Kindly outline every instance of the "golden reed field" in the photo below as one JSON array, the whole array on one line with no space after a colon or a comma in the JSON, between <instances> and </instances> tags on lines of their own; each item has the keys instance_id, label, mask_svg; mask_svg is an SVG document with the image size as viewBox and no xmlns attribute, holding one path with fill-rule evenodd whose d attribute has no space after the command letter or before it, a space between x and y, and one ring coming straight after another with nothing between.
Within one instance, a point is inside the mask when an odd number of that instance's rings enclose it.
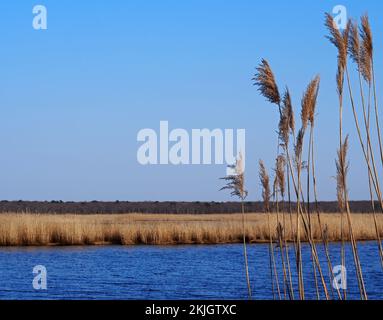
<instances>
[{"instance_id":1,"label":"golden reed field","mask_svg":"<svg viewBox=\"0 0 383 320\"><path fill-rule=\"evenodd\" d=\"M8 213L0 215L0 246L81 245L120 244L125 245L143 244L154 245L200 244L212 244L239 243L243 241L242 214L179 215L163 214L116 214L84 215L66 214L62 215L48 214L22 214ZM267 214L246 214L246 235L248 243L261 243L269 240L268 223ZM376 236L372 214L353 214L352 217L354 234L357 240L375 240ZM321 214L322 224L325 228L328 241L341 241L340 229L341 215L335 214ZM277 239L277 218L283 226L283 215L270 214L270 224L274 239ZM284 224L285 237L289 241L294 241L290 218L286 213ZM321 240L316 215L312 214L312 232L314 240ZM383 222L383 218L378 216L379 227ZM303 231L301 240L306 241ZM383 235L382 229L379 234ZM344 231L347 236L346 227Z\"/></svg>"}]
</instances>

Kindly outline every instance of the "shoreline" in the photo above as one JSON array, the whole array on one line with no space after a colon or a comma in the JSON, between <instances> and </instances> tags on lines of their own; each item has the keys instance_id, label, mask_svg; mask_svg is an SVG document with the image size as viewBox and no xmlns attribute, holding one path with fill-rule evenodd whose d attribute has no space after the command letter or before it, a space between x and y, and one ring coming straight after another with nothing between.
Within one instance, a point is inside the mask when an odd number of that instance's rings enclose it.
<instances>
[{"instance_id":1,"label":"shoreline","mask_svg":"<svg viewBox=\"0 0 383 320\"><path fill-rule=\"evenodd\" d=\"M15 248L59 248L82 247L111 247L109 246L122 247L167 247L172 248L186 246L208 246L241 245L244 243L240 242L231 242L209 243L171 243L149 244L142 243L130 244L123 244L107 242L102 243L82 244L62 244L58 243L38 244L16 245L0 245L0 249ZM261 241L247 242L247 245L268 245L270 241L266 240ZM364 245L363 244L377 241L377 239L358 239L358 244ZM328 245L341 244L341 241L328 241ZM315 244L322 244L321 240L314 240ZM305 240L300 242L303 244L309 244L308 240ZM347 245L351 243L349 239L344 243ZM288 242L289 247L293 245L292 241ZM276 239L274 241L274 246L277 247Z\"/></svg>"},{"instance_id":2,"label":"shoreline","mask_svg":"<svg viewBox=\"0 0 383 320\"><path fill-rule=\"evenodd\" d=\"M168 246L183 245L211 245L238 244L243 242L242 214L207 214L203 215L147 214L102 214L92 215L60 214L25 214L7 213L0 215L0 247L25 246L75 246L124 245L164 245ZM262 244L269 243L270 238L267 215L254 213L255 214L246 214L246 238L248 244ZM355 238L359 241L376 241L376 235L374 227L372 214L352 214ZM327 242L341 242L340 214L327 214L321 214L322 227L326 226ZM270 222L272 231L271 235L275 242L277 238L277 225L285 220L284 231L287 242L292 243L295 239L294 223L290 220L293 216L280 214L271 214ZM315 217L312 226L313 238L315 242L322 242L318 224ZM378 216L379 226L383 225L383 216ZM307 238L302 233L301 242L307 242ZM349 239L346 229L344 229L345 235L345 242ZM382 228L380 230L381 237L383 235Z\"/></svg>"}]
</instances>

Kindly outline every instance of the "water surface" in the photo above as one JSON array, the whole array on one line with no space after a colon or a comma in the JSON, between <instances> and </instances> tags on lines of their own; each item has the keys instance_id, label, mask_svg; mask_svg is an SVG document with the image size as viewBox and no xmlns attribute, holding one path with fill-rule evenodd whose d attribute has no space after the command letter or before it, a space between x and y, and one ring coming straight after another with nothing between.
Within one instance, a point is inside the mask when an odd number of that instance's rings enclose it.
<instances>
[{"instance_id":1,"label":"water surface","mask_svg":"<svg viewBox=\"0 0 383 320\"><path fill-rule=\"evenodd\" d=\"M0 299L247 299L247 293L243 260L242 244L229 245L150 246L32 247L24 247L0 248ZM270 275L268 245L256 244L249 246L249 260L252 289L256 299L273 299ZM369 299L383 299L383 276L376 243L369 242L358 245ZM303 262L306 297L314 300L316 296L309 246L303 245ZM348 298L359 299L351 249L347 247ZM32 270L35 265L44 265L47 270L47 290L35 290L32 285L33 275ZM331 244L331 252L333 264L340 264L340 244ZM324 272L328 283L328 271L325 258L321 246L317 246ZM281 290L283 296L282 269L278 267ZM296 289L296 279L295 264L292 264L294 283ZM294 252L290 246L290 258L294 258ZM280 248L274 248L278 254ZM281 266L279 254L277 260Z\"/></svg>"}]
</instances>

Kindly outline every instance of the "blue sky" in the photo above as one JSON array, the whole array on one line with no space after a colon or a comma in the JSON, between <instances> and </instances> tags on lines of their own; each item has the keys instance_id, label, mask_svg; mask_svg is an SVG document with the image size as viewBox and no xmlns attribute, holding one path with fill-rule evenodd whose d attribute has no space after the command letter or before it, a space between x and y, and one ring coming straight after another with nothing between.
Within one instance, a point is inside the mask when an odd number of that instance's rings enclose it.
<instances>
[{"instance_id":1,"label":"blue sky","mask_svg":"<svg viewBox=\"0 0 383 320\"><path fill-rule=\"evenodd\" d=\"M201 0L179 1L174 0L86 1L20 1L1 1L0 100L0 199L49 200L230 200L229 194L218 191L222 184L218 179L226 173L225 166L140 166L135 156L139 145L136 139L137 132L144 127L158 129L160 120L168 120L171 129L178 128L242 128L246 129L246 171L249 200L259 199L258 160L262 158L271 170L276 154L276 140L277 110L260 97L251 80L256 66L263 57L269 60L281 89L289 85L297 113L304 87L318 73L322 79L317 111L317 166L319 195L322 200L335 200L334 161L338 140L338 113L335 87L336 51L325 38L324 14L339 4L346 6L350 17L357 17L368 11L374 33L378 92L382 90L383 76L382 44L383 32L381 14L383 6L380 1L265 1L243 0L235 1ZM345 107L345 130L351 137L349 191L352 199L368 199L368 187L365 167L361 155L348 102ZM48 30L38 31L32 28L32 7L37 4L44 4L48 11Z\"/></svg>"}]
</instances>

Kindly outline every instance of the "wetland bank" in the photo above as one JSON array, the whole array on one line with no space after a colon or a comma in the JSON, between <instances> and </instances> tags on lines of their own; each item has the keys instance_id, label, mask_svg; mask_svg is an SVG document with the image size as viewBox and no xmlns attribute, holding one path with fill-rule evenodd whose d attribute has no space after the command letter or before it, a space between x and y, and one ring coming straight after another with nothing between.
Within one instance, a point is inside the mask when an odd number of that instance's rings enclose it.
<instances>
[{"instance_id":1,"label":"wetland bank","mask_svg":"<svg viewBox=\"0 0 383 320\"><path fill-rule=\"evenodd\" d=\"M204 244L229 244L238 243L243 240L242 214L201 214L197 215L185 214L92 214L88 215L76 214L28 214L2 213L0 217L0 246L35 246L58 245L132 245L136 244L159 245ZM276 214L271 214L271 229L269 227L267 214L255 213L246 215L246 242L251 243L263 243L270 240L270 229L273 240L277 235L277 220L282 218ZM357 240L376 240L372 214L353 214L354 234ZM322 223L327 226L327 241L332 242L340 241L342 236L340 232L341 215L336 213L322 214ZM286 240L292 243L295 239L293 229L289 221L286 225ZM312 231L313 239L319 241L321 237L318 223L313 219ZM308 240L303 233L300 238L304 242ZM379 217L379 222L383 224L383 217Z\"/></svg>"}]
</instances>

